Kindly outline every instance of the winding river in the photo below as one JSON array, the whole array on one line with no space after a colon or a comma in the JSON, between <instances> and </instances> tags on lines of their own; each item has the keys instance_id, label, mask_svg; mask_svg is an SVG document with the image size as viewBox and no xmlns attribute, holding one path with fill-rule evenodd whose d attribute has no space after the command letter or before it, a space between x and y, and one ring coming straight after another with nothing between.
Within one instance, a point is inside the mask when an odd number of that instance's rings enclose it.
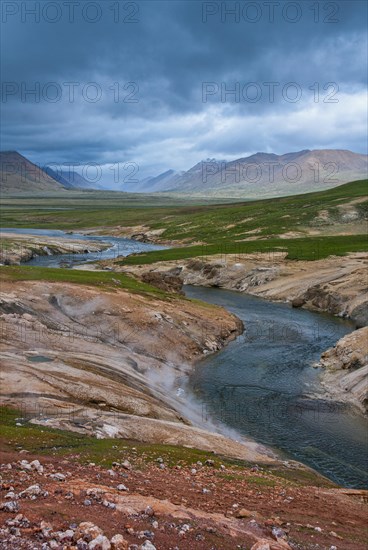
<instances>
[{"instance_id":1,"label":"winding river","mask_svg":"<svg viewBox=\"0 0 368 550\"><path fill-rule=\"evenodd\" d=\"M368 420L355 412L349 406L326 400L319 379L320 369L312 367L322 352L335 344L337 340L355 328L351 322L328 315L293 308L287 304L270 302L263 299L225 290L196 287L185 287L187 296L223 306L243 320L246 329L244 333L217 354L209 356L200 362L191 377L190 385L201 403L204 417L213 418L243 434L249 436L264 444L282 451L289 457L307 464L337 483L351 488L368 488Z\"/></svg>"},{"instance_id":2,"label":"winding river","mask_svg":"<svg viewBox=\"0 0 368 550\"><path fill-rule=\"evenodd\" d=\"M307 464L340 485L355 488L368 488L367 462L368 450L368 420L347 406L326 400L319 379L320 369L311 367L323 351L335 344L337 340L354 329L353 324L346 320L293 308L286 304L274 303L242 294L224 290L195 287L185 287L187 296L223 306L243 320L246 328L245 332L221 351L205 358L200 362L190 378L187 390L195 395L197 403L201 406L203 419L214 419L234 431L251 437L282 452L286 458L291 458ZM80 265L84 263L149 250L161 249L165 247L115 237L88 235L52 230L6 229L8 232L108 242L112 246L100 253L70 254L37 257L26 264L53 267Z\"/></svg>"},{"instance_id":3,"label":"winding river","mask_svg":"<svg viewBox=\"0 0 368 550\"><path fill-rule=\"evenodd\" d=\"M167 248L166 246L152 244L135 241L127 238L108 236L102 236L91 234L69 233L59 230L24 229L10 228L1 228L0 232L18 234L25 234L38 236L59 238L65 240L70 240L71 244L70 248L71 252L66 254L44 255L38 255L25 264L43 267L72 267L86 263L101 260L112 259L121 256L126 256L134 253L151 251L152 250L161 250ZM86 248L88 248L88 241L99 242L109 245L106 249L98 252L89 252L82 254L73 253L73 240L86 241Z\"/></svg>"}]
</instances>

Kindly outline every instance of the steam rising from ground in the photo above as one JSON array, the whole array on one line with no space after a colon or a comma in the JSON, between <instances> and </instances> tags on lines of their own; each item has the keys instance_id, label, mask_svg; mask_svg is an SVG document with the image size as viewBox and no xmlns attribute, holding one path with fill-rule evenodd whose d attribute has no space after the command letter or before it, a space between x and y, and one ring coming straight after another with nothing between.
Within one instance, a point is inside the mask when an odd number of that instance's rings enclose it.
<instances>
[{"instance_id":1,"label":"steam rising from ground","mask_svg":"<svg viewBox=\"0 0 368 550\"><path fill-rule=\"evenodd\" d=\"M187 364L183 364L179 367L180 360L173 358L171 362L164 365L159 369L151 369L145 372L145 377L150 387L155 391L159 390L164 392L166 400L172 400L172 406L187 420L194 426L201 428L214 433L220 434L241 443L249 440L235 430L209 416L200 397L195 395L189 381L189 373L192 371L193 367Z\"/></svg>"}]
</instances>

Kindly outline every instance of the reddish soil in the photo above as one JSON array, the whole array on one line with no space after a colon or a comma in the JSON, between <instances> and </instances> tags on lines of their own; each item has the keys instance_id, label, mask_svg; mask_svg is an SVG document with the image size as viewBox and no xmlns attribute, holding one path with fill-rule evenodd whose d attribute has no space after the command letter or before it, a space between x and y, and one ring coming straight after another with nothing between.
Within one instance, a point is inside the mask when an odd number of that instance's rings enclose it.
<instances>
[{"instance_id":1,"label":"reddish soil","mask_svg":"<svg viewBox=\"0 0 368 550\"><path fill-rule=\"evenodd\" d=\"M138 549L146 540L150 540L157 550L176 549L211 550L250 549L259 539L268 539L271 549L291 548L295 550L310 549L366 550L367 492L299 485L255 468L243 469L228 467L221 469L208 465L179 466L162 468L159 463L144 463L129 456L131 469L115 466L113 473L99 466L80 464L77 457L34 456L28 453L6 451L1 453L1 502L13 500L19 504L19 512L0 511L0 549L49 548L40 530L40 521L51 522L53 531L64 531L88 520L100 527L109 539L119 532L127 540L127 548ZM32 498L4 498L11 489L17 494L37 483L45 493ZM16 537L5 523L18 514L23 514L30 521L30 527L21 528ZM44 468L43 473L21 470L20 460L30 461L38 458ZM66 476L65 481L57 481L48 476L56 471ZM86 491L92 488L102 489L97 497L87 495ZM57 548L77 548L76 543L61 543ZM129 491L116 490L119 484L125 484ZM110 509L103 500L116 505ZM187 531L183 532L184 523L191 528ZM246 517L238 518L240 509ZM90 500L90 505L85 504L86 499Z\"/></svg>"}]
</instances>

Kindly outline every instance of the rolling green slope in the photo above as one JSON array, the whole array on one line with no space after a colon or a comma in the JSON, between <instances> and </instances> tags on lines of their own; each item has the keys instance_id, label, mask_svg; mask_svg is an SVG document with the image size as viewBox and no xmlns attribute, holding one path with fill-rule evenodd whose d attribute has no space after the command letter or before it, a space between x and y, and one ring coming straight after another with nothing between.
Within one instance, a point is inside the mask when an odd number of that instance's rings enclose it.
<instances>
[{"instance_id":1,"label":"rolling green slope","mask_svg":"<svg viewBox=\"0 0 368 550\"><path fill-rule=\"evenodd\" d=\"M364 220L368 211L367 187L368 179L349 183L327 191L275 199L269 199L231 205L222 205L194 208L186 208L150 223L151 229L158 229L165 228L164 239L179 240L184 239L188 242L220 243L239 242L250 238L269 238L296 231L302 236L307 236L311 229L331 226L332 231L338 225L349 225L350 221L344 219L344 208L353 202L356 217L353 221L363 226L360 232L364 233ZM320 211L328 212L324 219L319 216Z\"/></svg>"},{"instance_id":2,"label":"rolling green slope","mask_svg":"<svg viewBox=\"0 0 368 550\"><path fill-rule=\"evenodd\" d=\"M290 257L303 257L309 259L368 249L366 240L368 203L367 194L368 180L358 180L329 190L281 198L225 204L201 204L176 202L172 199L140 195L110 194L98 193L76 196L72 199L43 197L33 204L21 199L9 199L2 204L2 227L55 228L69 230L95 228L108 234L110 229L117 228L124 234L124 228L142 225L150 229L164 230L161 238L178 243L178 248L127 258L126 263L150 262L162 259L178 259L200 254L243 253L247 251L288 250Z\"/></svg>"}]
</instances>

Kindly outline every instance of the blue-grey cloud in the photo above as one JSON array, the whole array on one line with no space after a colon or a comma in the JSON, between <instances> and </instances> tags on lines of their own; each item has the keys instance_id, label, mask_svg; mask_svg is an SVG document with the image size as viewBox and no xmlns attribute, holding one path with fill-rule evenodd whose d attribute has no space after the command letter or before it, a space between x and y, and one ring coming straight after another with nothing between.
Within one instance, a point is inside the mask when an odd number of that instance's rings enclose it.
<instances>
[{"instance_id":1,"label":"blue-grey cloud","mask_svg":"<svg viewBox=\"0 0 368 550\"><path fill-rule=\"evenodd\" d=\"M231 158L262 150L280 153L300 148L335 147L365 152L366 88L366 2L358 0L327 2L281 2L185 1L163 2L87 1L65 2L33 1L4 1L2 5L2 108L3 122L2 149L18 149L40 163L65 161L110 163L130 160L139 164L143 175L170 168L184 169L205 157Z\"/></svg>"}]
</instances>

